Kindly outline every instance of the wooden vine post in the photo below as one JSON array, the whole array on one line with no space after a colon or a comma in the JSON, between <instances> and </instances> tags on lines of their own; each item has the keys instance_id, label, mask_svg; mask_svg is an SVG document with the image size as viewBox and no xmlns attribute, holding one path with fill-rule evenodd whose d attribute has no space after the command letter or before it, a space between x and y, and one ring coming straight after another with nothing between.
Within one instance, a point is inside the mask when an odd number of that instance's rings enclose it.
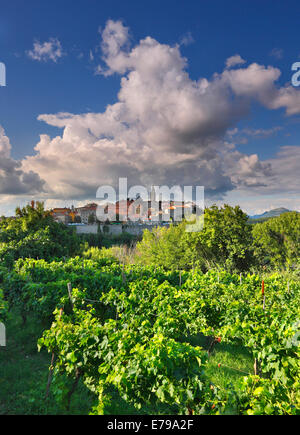
<instances>
[{"instance_id":1,"label":"wooden vine post","mask_svg":"<svg viewBox=\"0 0 300 435\"><path fill-rule=\"evenodd\" d=\"M257 375L257 360L255 357L254 364L254 375Z\"/></svg>"},{"instance_id":2,"label":"wooden vine post","mask_svg":"<svg viewBox=\"0 0 300 435\"><path fill-rule=\"evenodd\" d=\"M76 371L75 380L69 392L68 391L67 400L67 409L69 412L70 408L70 405L72 396L76 389L81 376L81 373L79 369L77 367Z\"/></svg>"},{"instance_id":3,"label":"wooden vine post","mask_svg":"<svg viewBox=\"0 0 300 435\"><path fill-rule=\"evenodd\" d=\"M69 297L72 309L73 311L73 306L72 291L72 287L71 283L68 283L67 285Z\"/></svg>"},{"instance_id":4,"label":"wooden vine post","mask_svg":"<svg viewBox=\"0 0 300 435\"><path fill-rule=\"evenodd\" d=\"M71 398L78 384L81 374L80 370L77 367L76 372L76 374L75 381L71 389L68 393L67 398L67 410L71 409L70 408L70 404ZM52 381L54 369L55 355L54 351L52 353L51 364L48 379L45 398L48 398ZM67 287L70 301L72 309L73 310L72 288L72 287L71 283L67 283ZM63 310L62 308L60 310L59 319L60 321Z\"/></svg>"},{"instance_id":5,"label":"wooden vine post","mask_svg":"<svg viewBox=\"0 0 300 435\"><path fill-rule=\"evenodd\" d=\"M71 409L70 408L70 406L71 398L76 389L77 386L81 375L80 369L76 368L76 371L75 380L67 396L67 410ZM72 309L73 310L74 309L72 293L72 285L73 284L69 283L67 285L69 297Z\"/></svg>"},{"instance_id":6,"label":"wooden vine post","mask_svg":"<svg viewBox=\"0 0 300 435\"><path fill-rule=\"evenodd\" d=\"M122 271L122 283L123 285L126 281L125 272L124 271L125 265L123 262Z\"/></svg>"},{"instance_id":7,"label":"wooden vine post","mask_svg":"<svg viewBox=\"0 0 300 435\"><path fill-rule=\"evenodd\" d=\"M261 288L263 304L263 310L265 310L265 284L263 279L262 281L262 288ZM256 358L255 357L254 364L254 374L257 375L259 370L258 362Z\"/></svg>"}]
</instances>

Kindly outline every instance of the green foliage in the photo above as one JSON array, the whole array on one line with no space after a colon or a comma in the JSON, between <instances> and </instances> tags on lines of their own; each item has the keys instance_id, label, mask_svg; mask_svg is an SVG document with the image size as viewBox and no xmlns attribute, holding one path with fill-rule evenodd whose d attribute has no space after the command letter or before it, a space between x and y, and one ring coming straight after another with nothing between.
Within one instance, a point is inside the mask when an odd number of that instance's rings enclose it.
<instances>
[{"instance_id":1,"label":"green foliage","mask_svg":"<svg viewBox=\"0 0 300 435\"><path fill-rule=\"evenodd\" d=\"M157 228L151 232L147 231L144 232L143 240L137 245L138 256L137 261L146 264L158 264L163 266L168 269L188 269L197 265L204 271L214 268L223 268L232 272L249 270L254 262L251 228L248 224L248 216L238 207L231 207L225 204L224 207L219 208L215 206L205 209L204 220L204 228L196 232L188 232L189 224L184 222L169 228Z\"/></svg>"},{"instance_id":2,"label":"green foliage","mask_svg":"<svg viewBox=\"0 0 300 435\"><path fill-rule=\"evenodd\" d=\"M284 268L283 267L295 265L300 260L300 213L293 212L283 214L277 218L273 218L263 223L254 225L253 230L254 244L257 257L259 258L261 263L270 263L272 266Z\"/></svg>"},{"instance_id":3,"label":"green foliage","mask_svg":"<svg viewBox=\"0 0 300 435\"><path fill-rule=\"evenodd\" d=\"M90 247L105 248L109 248L113 246L120 245L132 246L139 240L140 236L135 236L125 232L121 234L117 235L111 235L104 231L104 233L99 232L96 234L79 234L78 237L82 244L86 244Z\"/></svg>"},{"instance_id":4,"label":"green foliage","mask_svg":"<svg viewBox=\"0 0 300 435\"><path fill-rule=\"evenodd\" d=\"M105 259L106 261L110 259L112 263L115 262L117 263L118 261L115 255L114 254L114 250L111 248L104 248L100 249L96 247L90 247L82 253L83 258L94 260L101 260Z\"/></svg>"},{"instance_id":5,"label":"green foliage","mask_svg":"<svg viewBox=\"0 0 300 435\"><path fill-rule=\"evenodd\" d=\"M248 415L299 415L300 404L299 383L299 377L291 389L288 388L279 381L275 379L265 379L258 376L247 376L240 381L239 390L240 390L239 397L240 408L242 412Z\"/></svg>"},{"instance_id":6,"label":"green foliage","mask_svg":"<svg viewBox=\"0 0 300 435\"><path fill-rule=\"evenodd\" d=\"M8 305L4 298L4 294L2 289L0 289L0 323L3 323L6 319L8 309Z\"/></svg>"},{"instance_id":7,"label":"green foliage","mask_svg":"<svg viewBox=\"0 0 300 435\"><path fill-rule=\"evenodd\" d=\"M29 317L26 325L22 325L22 319L15 310L11 310L8 314L7 318L5 322L7 340L5 348L0 347L0 415L38 415L87 414L96 400L86 387L81 382L78 386L77 395L73 397L70 410L68 411L60 399L59 395L53 395L54 391L50 391L49 397L45 399L46 386L49 372L49 366L51 358L46 351L38 353L36 343L43 330L42 324L33 317ZM64 382L64 388L70 388L68 379L61 377L59 380L53 379L53 385L55 385L55 391L59 392L60 383Z\"/></svg>"},{"instance_id":8,"label":"green foliage","mask_svg":"<svg viewBox=\"0 0 300 435\"><path fill-rule=\"evenodd\" d=\"M116 261L105 258L99 259L96 261L86 260L76 257L65 261L58 261L46 262L45 260L21 259L15 262L12 270L6 273L0 273L0 284L4 291L10 306L19 309L25 319L29 313L34 314L41 320L47 322L51 321L53 317L52 313L57 306L62 306L61 299L68 295L67 288L68 283L69 283L82 289L87 288L89 297L93 299L94 295L112 285L119 287L122 281L112 273L113 269L108 266ZM120 266L116 265L116 270L120 273Z\"/></svg>"},{"instance_id":9,"label":"green foliage","mask_svg":"<svg viewBox=\"0 0 300 435\"><path fill-rule=\"evenodd\" d=\"M116 245L109 248L102 248L92 247L86 250L82 253L83 258L86 258L94 260L100 260L106 259L106 261L110 260L113 263L117 263L128 264L133 263L134 255L134 248L129 247L126 245L122 245L120 246Z\"/></svg>"},{"instance_id":10,"label":"green foliage","mask_svg":"<svg viewBox=\"0 0 300 435\"><path fill-rule=\"evenodd\" d=\"M137 244L137 251L136 262L139 263L149 265L159 265L169 270L184 269L191 266L192 260L194 256L191 257L192 253L188 245L185 232L185 224L181 224L176 226L164 227L155 227L152 231L146 230L144 232L142 241Z\"/></svg>"},{"instance_id":11,"label":"green foliage","mask_svg":"<svg viewBox=\"0 0 300 435\"><path fill-rule=\"evenodd\" d=\"M56 257L71 256L79 251L79 241L73 231L64 225L54 222L49 212L45 211L42 203L37 203L35 207L34 204L16 210L16 219L6 219L0 222L0 260L5 266L12 267L15 260L19 258L43 258L49 260Z\"/></svg>"},{"instance_id":12,"label":"green foliage","mask_svg":"<svg viewBox=\"0 0 300 435\"><path fill-rule=\"evenodd\" d=\"M73 289L73 311L66 307L62 315L57 309L55 321L39 342L39 346L46 346L49 351L57 353L56 374L64 374L74 380L79 373L86 386L98 396L98 404L92 413L105 413L109 402L111 388L116 389L123 400L140 409L146 406L154 411L165 405L176 406L176 413L225 413L230 409L236 409L238 413L273 413L279 412L293 415L299 382L299 352L296 338L299 313L299 282L290 282L288 292L286 281L278 274L266 278L265 285L267 300L264 308L261 299L261 280L255 275L244 276L241 283L240 276L218 271L204 274L198 272L181 274L181 281L178 271L166 272L160 269L113 265L107 266L115 276L120 273L116 286L104 286L93 292L94 302L90 298L90 291L86 289ZM197 334L215 337L214 342L218 343L220 337L226 342L241 341L255 357L263 377L263 394L258 397L255 392L246 388L251 377L233 389L230 385L224 390L210 384L206 374L207 354L203 350L184 341L184 336ZM281 397L285 401L280 411L278 405ZM67 304L66 296L60 303ZM274 391L273 397L266 391Z\"/></svg>"},{"instance_id":13,"label":"green foliage","mask_svg":"<svg viewBox=\"0 0 300 435\"><path fill-rule=\"evenodd\" d=\"M287 274L271 274L264 276L265 298L263 303L261 291L261 277L251 273L238 275L254 264L253 237L255 241L255 255L263 262L267 253L272 256L274 265L294 264L299 258L299 216L290 212L253 228L247 224L247 216L238 207L206 208L204 230L197 232L186 231L188 223L147 231L137 248L139 264L129 264L121 247L101 248L93 247L83 252L83 257L57 259L53 257L67 257L78 251L78 239L65 226L55 223L40 203L17 210L17 220L5 220L0 223L0 322L7 314L7 306L21 313L24 321L33 316L47 328L39 342L39 347L55 353L53 393L56 399L68 403L70 391L78 381L89 389L96 400L96 405L89 409L92 414L106 414L111 408L115 395L137 412L188 414L221 414L233 412L243 414L297 414L300 408L299 387L299 276L297 271ZM220 342L230 345L241 344L256 363L256 377L251 373L233 385L213 385L207 376L208 362L212 349ZM205 336L208 343L209 352L190 342L189 337ZM106 239L102 234L96 234L95 244ZM72 295L68 295L67 284L72 285Z\"/></svg>"}]
</instances>

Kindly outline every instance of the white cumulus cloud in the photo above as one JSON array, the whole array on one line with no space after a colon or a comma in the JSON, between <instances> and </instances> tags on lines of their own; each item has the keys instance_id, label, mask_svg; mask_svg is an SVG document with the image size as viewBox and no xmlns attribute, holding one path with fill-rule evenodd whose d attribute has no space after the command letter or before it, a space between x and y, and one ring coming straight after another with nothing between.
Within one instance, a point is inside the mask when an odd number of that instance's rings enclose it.
<instances>
[{"instance_id":1,"label":"white cumulus cloud","mask_svg":"<svg viewBox=\"0 0 300 435\"><path fill-rule=\"evenodd\" d=\"M21 168L21 162L14 160L11 156L11 145L9 139L6 135L4 130L0 125L0 195L15 194L13 195L39 193L43 191L43 187L44 183L41 179L38 174L29 169L28 171L23 171Z\"/></svg>"},{"instance_id":2,"label":"white cumulus cloud","mask_svg":"<svg viewBox=\"0 0 300 435\"><path fill-rule=\"evenodd\" d=\"M132 46L129 29L119 21L109 20L101 35L102 57L99 61L97 73L107 76L120 73L121 79L117 102L108 106L103 113L90 113L75 115L70 113L44 114L39 116L39 120L62 129L62 134L53 138L42 134L33 155L23 158L21 169L25 173L39 174L45 181L44 189L48 191L51 198L77 198L94 197L98 185L109 184L116 185L119 177L128 177L129 184L204 185L208 194L216 198L236 189L270 190L275 180L289 180L290 170L286 165L291 164L295 170L295 163L290 160L290 150L283 148L276 158L261 162L256 154L248 155L237 151L232 135L230 143L225 140L226 134L235 131L238 122L247 118L252 104L257 102L269 110L284 108L288 116L300 112L300 93L290 86L280 87L277 82L281 74L279 69L254 63L235 69L228 69L232 65L243 64L242 59L227 61L227 67L221 73L217 73L209 80L204 77L192 81L187 71L187 61L180 52L180 45L163 44L149 36Z\"/></svg>"}]
</instances>

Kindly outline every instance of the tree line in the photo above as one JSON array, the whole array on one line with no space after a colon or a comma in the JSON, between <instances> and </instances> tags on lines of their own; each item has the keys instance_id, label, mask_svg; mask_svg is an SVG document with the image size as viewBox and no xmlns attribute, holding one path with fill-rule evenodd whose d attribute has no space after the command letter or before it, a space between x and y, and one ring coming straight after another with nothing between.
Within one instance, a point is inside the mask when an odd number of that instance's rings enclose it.
<instances>
[{"instance_id":1,"label":"tree line","mask_svg":"<svg viewBox=\"0 0 300 435\"><path fill-rule=\"evenodd\" d=\"M157 227L151 230L145 230L141 240L135 240L131 237L122 236L120 240L109 240L101 234L83 238L76 235L74 230L60 223L55 222L49 212L44 209L43 203L37 202L22 208L16 208L16 219L4 218L0 221L0 259L3 265L11 267L14 261L20 258L51 259L81 255L83 251L93 246L109 248L109 244L124 244L132 246L137 241L131 257L134 262L149 265L159 265L168 270L187 270L198 267L204 272L213 268L221 268L231 272L244 272L259 268L280 269L292 268L299 266L300 250L300 213L294 212L289 212L260 223L251 224L247 216L239 206L234 207L227 205L220 207L214 205L204 210L204 226L194 233L189 231L190 222L184 221L178 224L174 224L169 227Z\"/></svg>"}]
</instances>

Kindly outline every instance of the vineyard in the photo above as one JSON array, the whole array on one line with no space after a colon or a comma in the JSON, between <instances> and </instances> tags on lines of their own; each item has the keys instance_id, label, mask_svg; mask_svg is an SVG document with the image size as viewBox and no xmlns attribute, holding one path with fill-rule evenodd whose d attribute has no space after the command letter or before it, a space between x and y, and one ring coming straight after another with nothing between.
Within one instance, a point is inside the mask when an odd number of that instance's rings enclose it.
<instances>
[{"instance_id":1,"label":"vineyard","mask_svg":"<svg viewBox=\"0 0 300 435\"><path fill-rule=\"evenodd\" d=\"M138 412L165 414L298 414L300 409L299 348L299 304L300 282L296 275L289 276L276 273L263 278L253 274L235 274L213 270L204 273L196 268L190 271L167 271L161 267L132 265L123 265L111 259L86 259L76 257L61 261L18 259L10 269L0 267L0 321L4 322L8 308L19 312L25 325L29 316L33 316L43 327L44 332L38 341L38 348L49 352L49 367L48 381L45 385L45 398L53 392L65 402L68 409L80 382L86 386L95 399L89 413L94 414L105 414L109 412L110 404L116 396ZM219 385L210 379L208 365L216 350L223 344L242 347L250 354L251 370L240 375L238 382Z\"/></svg>"}]
</instances>

